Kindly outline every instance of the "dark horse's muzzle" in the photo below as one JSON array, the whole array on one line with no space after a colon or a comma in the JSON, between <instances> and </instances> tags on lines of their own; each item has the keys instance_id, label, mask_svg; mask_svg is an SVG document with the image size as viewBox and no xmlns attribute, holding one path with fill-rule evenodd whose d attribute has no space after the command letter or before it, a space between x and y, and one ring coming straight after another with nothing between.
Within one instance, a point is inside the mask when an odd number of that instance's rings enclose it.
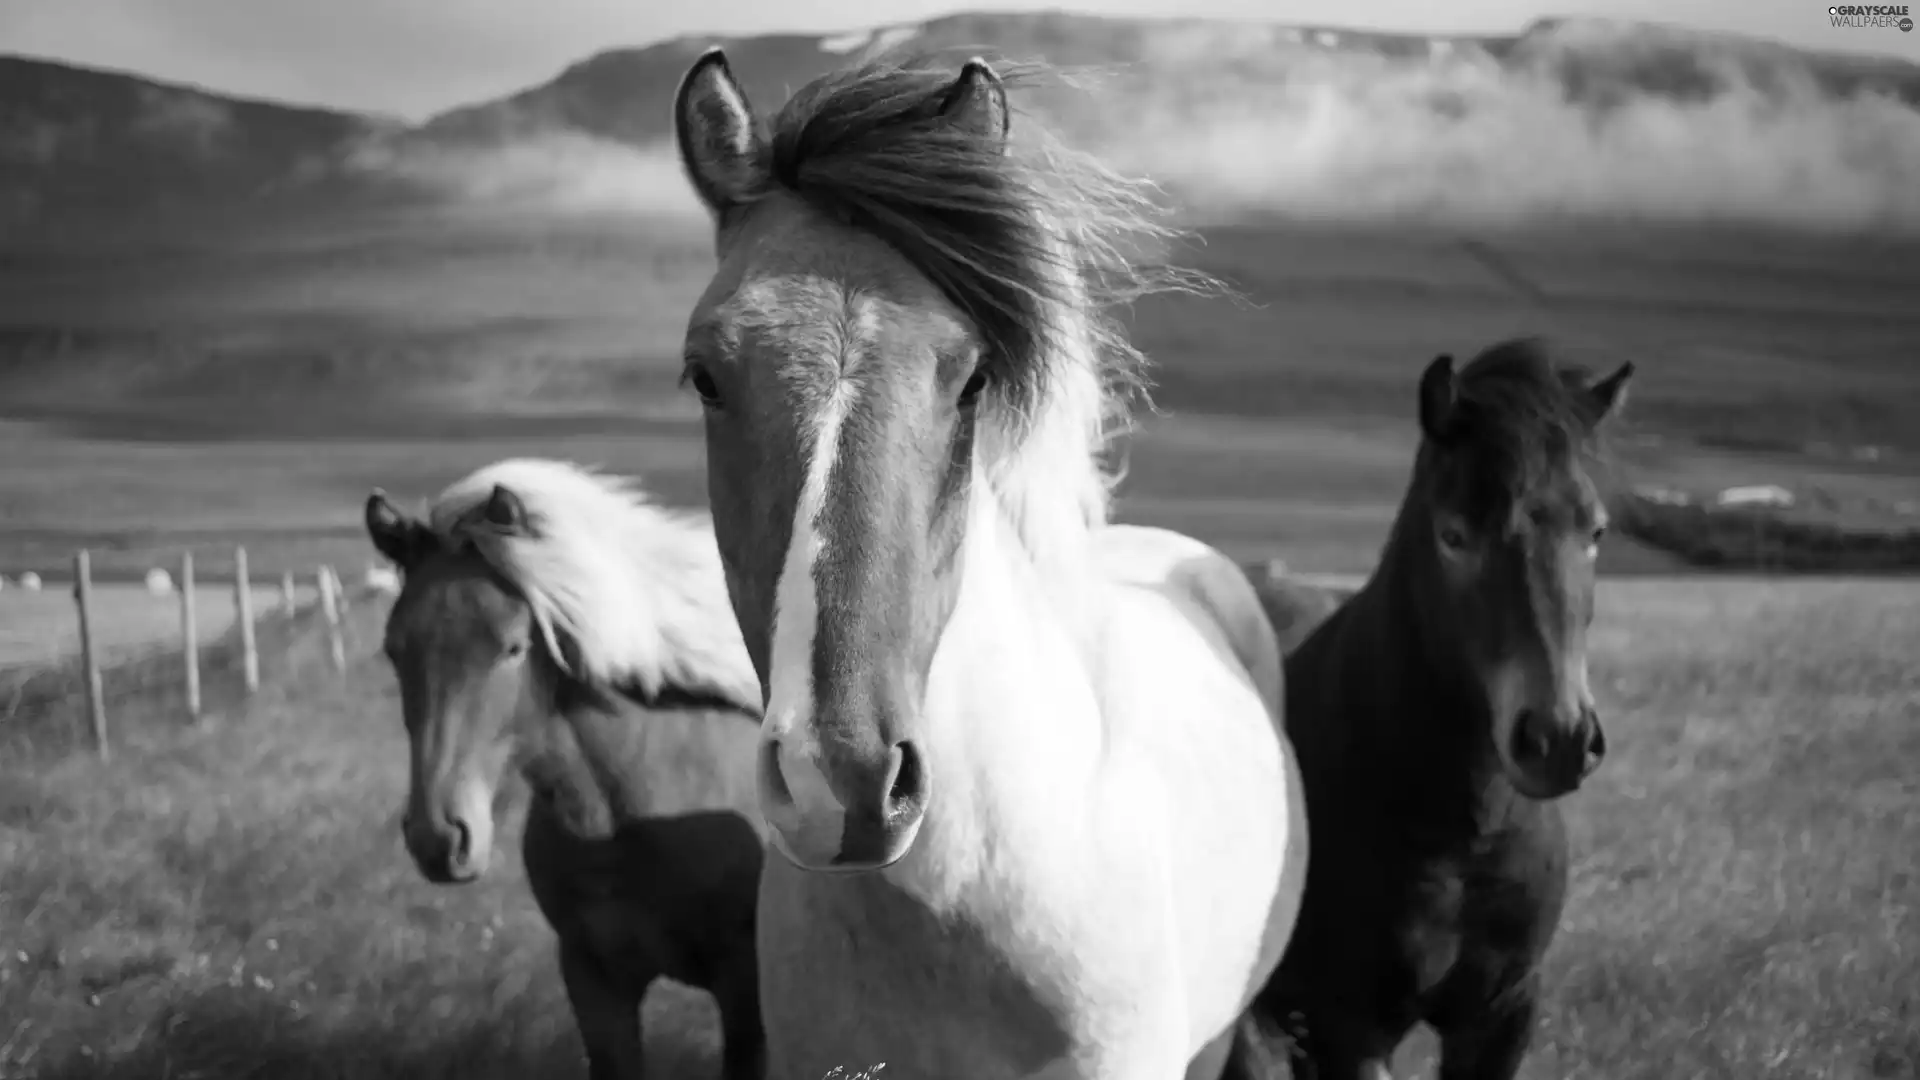
<instances>
[{"instance_id":1,"label":"dark horse's muzzle","mask_svg":"<svg viewBox=\"0 0 1920 1080\"><path fill-rule=\"evenodd\" d=\"M1556 798L1574 791L1596 770L1606 754L1606 738L1596 710L1587 705L1571 722L1549 712L1530 710L1519 717L1514 727L1509 756L1517 774L1514 779L1521 793L1536 799Z\"/></svg>"}]
</instances>

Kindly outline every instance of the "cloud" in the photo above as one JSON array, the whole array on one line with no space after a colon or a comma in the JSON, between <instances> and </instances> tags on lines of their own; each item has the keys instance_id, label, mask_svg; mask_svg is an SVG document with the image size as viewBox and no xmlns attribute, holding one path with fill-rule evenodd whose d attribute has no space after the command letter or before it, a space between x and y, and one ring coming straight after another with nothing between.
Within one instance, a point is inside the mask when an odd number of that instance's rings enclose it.
<instances>
[{"instance_id":1,"label":"cloud","mask_svg":"<svg viewBox=\"0 0 1920 1080\"><path fill-rule=\"evenodd\" d=\"M1151 175L1185 208L1207 218L1257 213L1324 219L1494 223L1572 216L1679 222L1757 223L1823 230L1920 232L1920 110L1884 93L1842 92L1800 54L1672 33L1576 23L1535 31L1499 61L1470 41L1435 41L1424 52L1396 57L1333 45L1277 27L1202 25L1154 38L1141 65L1069 105L1046 101L1070 138L1129 172ZM363 164L435 186L463 200L505 200L552 210L698 216L670 147L637 148L569 131L539 133L486 149L412 145Z\"/></svg>"},{"instance_id":2,"label":"cloud","mask_svg":"<svg viewBox=\"0 0 1920 1080\"><path fill-rule=\"evenodd\" d=\"M450 145L403 138L370 140L353 151L349 167L435 190L457 201L563 214L619 214L650 217L697 217L704 213L683 177L676 157L666 149L643 149L574 131L553 131L515 137L501 145Z\"/></svg>"},{"instance_id":3,"label":"cloud","mask_svg":"<svg viewBox=\"0 0 1920 1080\"><path fill-rule=\"evenodd\" d=\"M1149 173L1194 207L1209 212L1263 211L1332 219L1405 218L1436 221L1517 221L1567 215L1671 221L1741 222L1840 230L1887 228L1920 233L1920 112L1887 95L1837 96L1803 71L1761 81L1736 64L1708 62L1708 85L1675 93L1560 65L1504 66L1475 49L1446 56L1390 61L1374 58L1309 56L1272 80L1242 79L1197 102L1144 94L1124 110L1133 133L1104 147L1118 164Z\"/></svg>"},{"instance_id":4,"label":"cloud","mask_svg":"<svg viewBox=\"0 0 1920 1080\"><path fill-rule=\"evenodd\" d=\"M171 143L190 145L202 154L214 151L232 127L234 118L228 106L214 98L194 92L141 84L137 86L138 113L132 125L134 131Z\"/></svg>"}]
</instances>

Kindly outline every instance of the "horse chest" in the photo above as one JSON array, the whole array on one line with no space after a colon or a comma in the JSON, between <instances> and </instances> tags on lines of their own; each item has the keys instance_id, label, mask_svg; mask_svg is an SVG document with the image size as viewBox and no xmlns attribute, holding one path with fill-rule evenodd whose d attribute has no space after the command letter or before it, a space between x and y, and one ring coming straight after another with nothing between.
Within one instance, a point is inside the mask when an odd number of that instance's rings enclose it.
<instances>
[{"instance_id":1,"label":"horse chest","mask_svg":"<svg viewBox=\"0 0 1920 1080\"><path fill-rule=\"evenodd\" d=\"M1454 999L1479 1000L1489 998L1536 964L1559 916L1565 864L1557 832L1521 828L1461 838L1439 850L1430 849L1406 860L1388 892L1399 900L1391 915L1399 978L1409 995L1422 1001L1428 1013Z\"/></svg>"}]
</instances>

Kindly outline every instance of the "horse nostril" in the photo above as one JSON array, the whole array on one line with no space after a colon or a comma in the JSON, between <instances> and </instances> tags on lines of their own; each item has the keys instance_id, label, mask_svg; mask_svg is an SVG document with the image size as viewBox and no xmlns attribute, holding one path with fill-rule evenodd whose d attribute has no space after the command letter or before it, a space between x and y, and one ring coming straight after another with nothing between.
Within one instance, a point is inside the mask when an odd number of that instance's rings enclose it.
<instances>
[{"instance_id":1,"label":"horse nostril","mask_svg":"<svg viewBox=\"0 0 1920 1080\"><path fill-rule=\"evenodd\" d=\"M463 822L456 819L450 822L453 836L450 854L450 862L455 869L464 868L469 865L473 851L472 830Z\"/></svg>"},{"instance_id":2,"label":"horse nostril","mask_svg":"<svg viewBox=\"0 0 1920 1080\"><path fill-rule=\"evenodd\" d=\"M915 744L910 741L904 740L894 745L894 749L898 755L893 780L887 793L887 812L891 814L902 808L917 806L924 801L927 786L924 766Z\"/></svg>"},{"instance_id":3,"label":"horse nostril","mask_svg":"<svg viewBox=\"0 0 1920 1080\"><path fill-rule=\"evenodd\" d=\"M1545 761L1551 753L1551 737L1540 722L1540 714L1529 709L1520 715L1516 722L1510 748L1511 755L1516 763L1531 764Z\"/></svg>"},{"instance_id":4,"label":"horse nostril","mask_svg":"<svg viewBox=\"0 0 1920 1080\"><path fill-rule=\"evenodd\" d=\"M1589 768L1599 763L1607 754L1607 740L1602 726L1596 716L1590 716L1588 728L1589 736L1586 745L1586 758Z\"/></svg>"}]
</instances>

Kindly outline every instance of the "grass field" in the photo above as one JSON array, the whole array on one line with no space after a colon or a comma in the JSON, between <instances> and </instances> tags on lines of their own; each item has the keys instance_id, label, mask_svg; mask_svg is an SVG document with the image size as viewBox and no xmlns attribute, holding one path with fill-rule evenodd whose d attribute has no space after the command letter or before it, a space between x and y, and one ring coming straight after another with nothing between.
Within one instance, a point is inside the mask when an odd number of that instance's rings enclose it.
<instances>
[{"instance_id":1,"label":"grass field","mask_svg":"<svg viewBox=\"0 0 1920 1080\"><path fill-rule=\"evenodd\" d=\"M0 524L0 572L56 571L84 544L108 574L170 564L179 546L246 543L260 572L366 559L357 517L370 486L418 498L470 468L513 452L575 457L642 474L670 501L703 501L702 455L693 403L673 386L684 319L711 263L707 238L681 225L511 219L414 222L229 238L186 237L156 251L42 253L0 265ZM1920 525L1892 509L1920 502L1920 368L1910 362L1920 343L1920 243L1670 228L1452 232L1275 225L1208 229L1189 259L1235 285L1245 302L1147 299L1130 312L1137 338L1156 360L1160 415L1133 444L1123 517L1183 523L1242 556L1282 554L1295 564L1349 571L1366 566L1407 473L1414 380L1436 351L1465 355L1512 333L1551 332L1576 362L1639 364L1622 454L1625 478L1708 491L1735 484L1786 483L1822 514L1865 523ZM1622 546L1608 571L1672 570L1674 561Z\"/></svg>"},{"instance_id":2,"label":"grass field","mask_svg":"<svg viewBox=\"0 0 1920 1080\"><path fill-rule=\"evenodd\" d=\"M703 453L693 404L673 388L682 323L711 259L702 235L609 222L436 222L182 239L144 249L28 253L0 264L0 566L64 581L74 547L91 548L98 581L133 580L193 544L205 580L226 575L237 542L262 580L332 562L350 582L372 554L359 522L371 486L411 502L480 464L514 453L573 458L640 475L666 502L703 502ZM1160 405L1129 446L1121 518L1177 526L1246 559L1276 556L1305 573L1361 572L1372 562L1410 468L1416 376L1437 351L1464 356L1511 333L1553 332L1575 361L1640 363L1621 447L1622 480L1693 488L1783 482L1822 514L1871 524L1920 497L1920 245L1887 241L1623 228L1462 234L1280 226L1213 229L1194 260L1238 286L1248 303L1148 300L1131 312L1137 338L1157 360ZM458 891L426 886L400 852L396 820L405 756L389 673L372 659L373 611L354 612L356 664L345 676L284 656L244 714L224 677L219 720L181 731L176 702L133 690L112 705L115 758L0 753L0 1078L476 1078L579 1075L576 1046L541 923L510 860L489 883ZM1573 904L1553 963L1551 1007L1528 1078L1907 1078L1920 1073L1920 794L1910 766L1920 752L1920 584L1686 578L1668 555L1610 540L1596 661L1613 754L1592 788L1570 803L1580 857ZM668 988L649 1004L651 1048L665 1077L711 1068L711 1019L704 1001ZM0 639L60 641L63 584L26 610L0 595ZM173 634L170 602L146 631L117 615L130 637Z\"/></svg>"},{"instance_id":3,"label":"grass field","mask_svg":"<svg viewBox=\"0 0 1920 1080\"><path fill-rule=\"evenodd\" d=\"M579 1075L578 1053L543 927L511 859L476 887L439 889L418 879L397 840L405 757L391 677L371 654L379 605L363 603L355 612L356 661L344 678L308 663L287 683L270 686L249 713L184 733L126 718L128 750L105 768L78 756L56 763L0 766L0 918L9 928L0 979L0 1077L437 1080ZM1920 756L1920 677L1910 647L1920 636L1920 585L1728 580L1606 583L1595 637L1597 689L1614 749L1590 788L1568 803L1578 857L1569 912L1551 962L1549 1004L1529 1080L1911 1078L1920 1064L1920 791L1910 764ZM713 1014L704 1000L669 985L648 1000L649 1050L660 1076L699 1076L714 1067Z\"/></svg>"}]
</instances>

